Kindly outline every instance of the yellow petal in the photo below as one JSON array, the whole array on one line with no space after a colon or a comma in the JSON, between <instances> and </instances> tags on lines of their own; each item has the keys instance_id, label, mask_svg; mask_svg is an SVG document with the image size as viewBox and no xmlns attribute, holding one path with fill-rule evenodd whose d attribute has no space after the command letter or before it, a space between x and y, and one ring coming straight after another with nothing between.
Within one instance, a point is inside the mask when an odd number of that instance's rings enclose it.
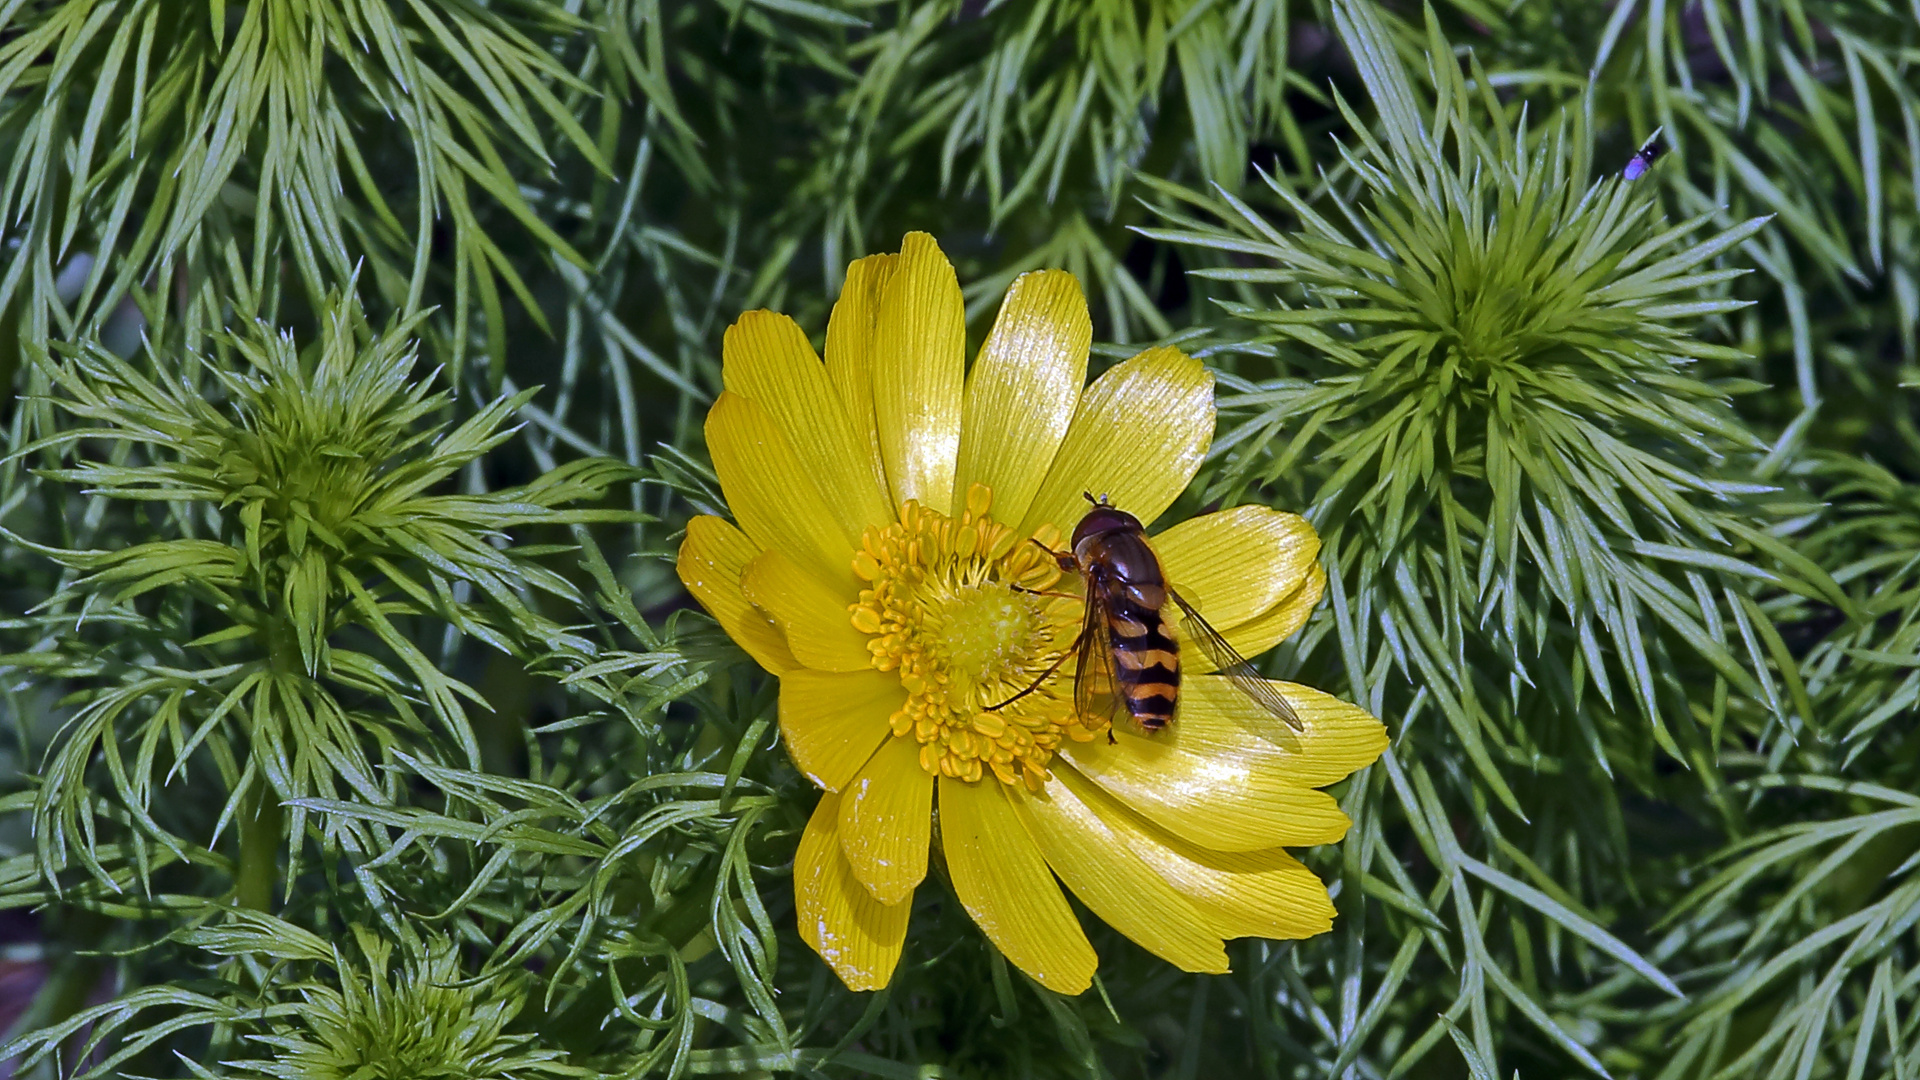
<instances>
[{"instance_id":1,"label":"yellow petal","mask_svg":"<svg viewBox=\"0 0 1920 1080\"><path fill-rule=\"evenodd\" d=\"M1189 696L1184 685L1178 722L1193 721L1187 744L1203 753L1211 748L1249 743L1269 756L1272 767L1293 782L1315 787L1331 784L1374 762L1390 743L1384 725L1364 709L1319 690L1299 684L1275 680L1269 681L1292 705L1305 730L1297 734L1288 732L1277 746L1274 740L1246 739L1243 726L1250 716L1267 729L1266 717L1223 677L1202 676L1189 680L1196 692Z\"/></svg>"},{"instance_id":2,"label":"yellow petal","mask_svg":"<svg viewBox=\"0 0 1920 1080\"><path fill-rule=\"evenodd\" d=\"M926 873L930 841L934 779L919 764L919 744L912 738L889 738L842 791L840 830L842 849L855 877L882 903L895 904L909 898Z\"/></svg>"},{"instance_id":3,"label":"yellow petal","mask_svg":"<svg viewBox=\"0 0 1920 1080\"><path fill-rule=\"evenodd\" d=\"M868 525L885 525L895 517L871 471L864 431L856 431L806 335L790 317L767 311L750 311L726 330L723 346L723 380L726 389L755 401L767 411L813 480L849 542L856 544Z\"/></svg>"},{"instance_id":4,"label":"yellow petal","mask_svg":"<svg viewBox=\"0 0 1920 1080\"><path fill-rule=\"evenodd\" d=\"M1387 744L1384 726L1363 711L1319 692L1288 683L1275 684L1294 706L1307 730L1278 746L1249 732L1245 724L1250 716L1275 726L1226 678L1202 675L1183 680L1175 721L1169 731L1146 737L1118 727L1112 746L1104 740L1066 744L1060 751L1080 772L1163 828L1203 848L1218 851L1246 851L1338 841L1351 823L1330 796L1311 788L1338 780L1375 759Z\"/></svg>"},{"instance_id":5,"label":"yellow petal","mask_svg":"<svg viewBox=\"0 0 1920 1080\"><path fill-rule=\"evenodd\" d=\"M910 232L882 290L874 332L872 383L877 433L895 507L911 498L939 511L950 505L961 424L965 336L964 304L953 268L930 235Z\"/></svg>"},{"instance_id":6,"label":"yellow petal","mask_svg":"<svg viewBox=\"0 0 1920 1080\"><path fill-rule=\"evenodd\" d=\"M779 694L779 724L789 753L800 771L825 790L839 792L851 781L890 732L889 717L906 702L906 693L895 676L873 670L850 673L818 672L800 668L782 676Z\"/></svg>"},{"instance_id":7,"label":"yellow petal","mask_svg":"<svg viewBox=\"0 0 1920 1080\"><path fill-rule=\"evenodd\" d=\"M899 257L890 253L865 257L850 264L843 288L830 316L825 346L825 365L828 377L840 398L858 441L865 444L868 467L877 491L890 491L880 450L874 410L872 376L874 357L874 330L882 291Z\"/></svg>"},{"instance_id":8,"label":"yellow petal","mask_svg":"<svg viewBox=\"0 0 1920 1080\"><path fill-rule=\"evenodd\" d=\"M1274 647L1306 621L1328 580L1319 567L1319 536L1302 516L1259 505L1242 505L1183 521L1153 539L1169 581L1242 656L1253 657ZM1213 661L1201 650L1182 650L1180 663L1189 674L1213 672Z\"/></svg>"},{"instance_id":9,"label":"yellow petal","mask_svg":"<svg viewBox=\"0 0 1920 1080\"><path fill-rule=\"evenodd\" d=\"M872 656L867 647L868 637L852 627L848 606L852 597L836 594L778 550L769 549L747 565L740 579L740 588L748 600L771 616L781 631L794 657L804 666L829 672L850 672L872 669Z\"/></svg>"},{"instance_id":10,"label":"yellow petal","mask_svg":"<svg viewBox=\"0 0 1920 1080\"><path fill-rule=\"evenodd\" d=\"M1175 888L1196 905L1210 930L1226 938L1247 937L1294 939L1310 937L1331 930L1335 910L1322 880L1286 852L1278 849L1254 852L1212 852L1165 835L1163 846L1136 849Z\"/></svg>"},{"instance_id":11,"label":"yellow petal","mask_svg":"<svg viewBox=\"0 0 1920 1080\"><path fill-rule=\"evenodd\" d=\"M1075 995L1089 988L1098 959L1035 843L1007 798L1005 785L993 780L970 782L942 776L939 781L940 822L944 853L955 893L971 916L1008 960L1048 988Z\"/></svg>"},{"instance_id":12,"label":"yellow petal","mask_svg":"<svg viewBox=\"0 0 1920 1080\"><path fill-rule=\"evenodd\" d=\"M1302 517L1261 506L1247 505L1193 518L1172 527L1151 539L1169 581L1244 656L1254 656L1272 647L1273 641L1252 649L1270 627L1246 645L1237 632L1298 596L1315 568L1320 545L1316 532ZM1182 651L1183 669L1192 672L1213 671L1213 665L1198 648Z\"/></svg>"},{"instance_id":13,"label":"yellow petal","mask_svg":"<svg viewBox=\"0 0 1920 1080\"><path fill-rule=\"evenodd\" d=\"M1316 564L1309 568L1306 578L1294 592L1264 614L1229 630L1223 629L1222 634L1242 656L1253 657L1265 652L1294 634L1304 624L1323 594L1326 583L1326 572ZM1189 671L1199 673L1213 670L1210 661L1196 649L1192 666L1186 666L1183 653L1183 665Z\"/></svg>"},{"instance_id":14,"label":"yellow petal","mask_svg":"<svg viewBox=\"0 0 1920 1080\"><path fill-rule=\"evenodd\" d=\"M708 446L726 500L742 530L762 547L782 550L827 587L857 595L857 579L852 570L853 543L845 536L817 486L768 412L755 401L724 391L710 410L705 427Z\"/></svg>"},{"instance_id":15,"label":"yellow petal","mask_svg":"<svg viewBox=\"0 0 1920 1080\"><path fill-rule=\"evenodd\" d=\"M1108 829L1198 913L1200 923L1210 933L1225 938L1254 936L1281 939L1304 938L1330 929L1335 910L1320 879L1284 851L1214 852L1189 843L1151 824L1070 768L1058 769L1049 790L1063 785L1071 790Z\"/></svg>"},{"instance_id":16,"label":"yellow petal","mask_svg":"<svg viewBox=\"0 0 1920 1080\"><path fill-rule=\"evenodd\" d=\"M803 940L820 955L851 990L876 990L886 987L900 957L912 904L882 905L855 880L842 854L837 831L840 798L832 793L823 794L804 831L794 861L794 882L798 929Z\"/></svg>"},{"instance_id":17,"label":"yellow petal","mask_svg":"<svg viewBox=\"0 0 1920 1080\"><path fill-rule=\"evenodd\" d=\"M1069 272L1050 270L1024 274L1014 281L966 382L963 424L954 497L961 500L974 482L985 483L993 491L993 516L1002 521L1020 521L1038 490L1067 431L1085 379L1092 332L1089 310L1078 282Z\"/></svg>"},{"instance_id":18,"label":"yellow petal","mask_svg":"<svg viewBox=\"0 0 1920 1080\"><path fill-rule=\"evenodd\" d=\"M744 597L740 584L742 569L759 553L756 544L732 525L717 517L703 515L690 519L677 559L677 572L691 595L710 613L733 640L765 669L777 675L799 666L778 627Z\"/></svg>"},{"instance_id":19,"label":"yellow petal","mask_svg":"<svg viewBox=\"0 0 1920 1080\"><path fill-rule=\"evenodd\" d=\"M1115 505L1150 523L1169 507L1191 480L1211 442L1215 419L1212 376L1199 362L1170 347L1152 348L1114 367L1088 387L1082 395L1064 441L1020 528L1028 536L1043 523L1051 523L1069 535L1087 510L1082 492L1108 496Z\"/></svg>"},{"instance_id":20,"label":"yellow petal","mask_svg":"<svg viewBox=\"0 0 1920 1080\"><path fill-rule=\"evenodd\" d=\"M1220 936L1208 930L1198 909L1136 855L1124 827L1109 821L1096 800L1113 801L1068 768L1060 768L1042 791L1034 796L1009 787L1009 801L1022 816L1048 864L1075 895L1100 918L1153 953L1187 971L1222 973L1230 969ZM1085 799L1075 785L1088 790L1094 799Z\"/></svg>"}]
</instances>

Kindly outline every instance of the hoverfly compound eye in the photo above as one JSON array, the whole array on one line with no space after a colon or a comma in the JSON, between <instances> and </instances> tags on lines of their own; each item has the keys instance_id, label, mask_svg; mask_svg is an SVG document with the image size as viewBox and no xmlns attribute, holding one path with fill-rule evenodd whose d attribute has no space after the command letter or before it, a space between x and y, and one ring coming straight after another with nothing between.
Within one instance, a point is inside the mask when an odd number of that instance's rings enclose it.
<instances>
[{"instance_id":1,"label":"hoverfly compound eye","mask_svg":"<svg viewBox=\"0 0 1920 1080\"><path fill-rule=\"evenodd\" d=\"M1071 543L1075 549L1087 538L1113 532L1141 532L1144 528L1137 517L1106 502L1096 502L1075 529Z\"/></svg>"}]
</instances>

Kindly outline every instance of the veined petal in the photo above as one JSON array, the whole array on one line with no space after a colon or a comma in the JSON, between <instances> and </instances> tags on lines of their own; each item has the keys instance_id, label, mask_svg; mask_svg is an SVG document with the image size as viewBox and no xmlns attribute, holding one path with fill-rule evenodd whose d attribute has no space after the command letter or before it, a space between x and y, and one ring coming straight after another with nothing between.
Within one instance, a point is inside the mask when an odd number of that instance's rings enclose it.
<instances>
[{"instance_id":1,"label":"veined petal","mask_svg":"<svg viewBox=\"0 0 1920 1080\"><path fill-rule=\"evenodd\" d=\"M1065 744L1060 751L1078 771L1161 827L1201 847L1217 851L1247 851L1339 841L1350 822L1331 797L1312 788L1338 779L1374 760L1387 744L1384 726L1363 711L1317 691L1287 683L1275 684L1294 706L1306 730L1282 748L1248 731L1248 715L1260 717L1257 706L1222 676L1199 676L1183 681L1173 728L1150 738L1117 727L1113 745L1103 740Z\"/></svg>"},{"instance_id":2,"label":"veined petal","mask_svg":"<svg viewBox=\"0 0 1920 1080\"><path fill-rule=\"evenodd\" d=\"M1249 937L1296 939L1309 937L1331 930L1335 910L1323 881L1282 849L1252 852L1212 852L1164 834L1161 845L1144 844L1136 850L1174 887L1198 907L1209 930L1226 938Z\"/></svg>"},{"instance_id":3,"label":"veined petal","mask_svg":"<svg viewBox=\"0 0 1920 1080\"><path fill-rule=\"evenodd\" d=\"M814 481L849 542L857 544L867 526L887 524L894 516L882 489L874 481L863 432L856 432L823 366L801 328L790 317L768 311L752 311L744 314L724 333L722 374L726 389L755 401L766 410Z\"/></svg>"},{"instance_id":4,"label":"veined petal","mask_svg":"<svg viewBox=\"0 0 1920 1080\"><path fill-rule=\"evenodd\" d=\"M889 717L905 703L906 693L896 676L877 671L842 673L817 672L802 668L783 674L779 692L779 722L786 746L797 767L817 785L828 791L839 792L854 778L890 732Z\"/></svg>"},{"instance_id":5,"label":"veined petal","mask_svg":"<svg viewBox=\"0 0 1920 1080\"><path fill-rule=\"evenodd\" d=\"M964 303L954 270L931 235L909 232L891 274L882 289L874 332L872 381L877 433L895 507L911 498L939 511L950 505L961 426L965 336Z\"/></svg>"},{"instance_id":6,"label":"veined petal","mask_svg":"<svg viewBox=\"0 0 1920 1080\"><path fill-rule=\"evenodd\" d=\"M1248 698L1220 676L1199 676L1183 684L1177 724L1184 725L1181 737L1190 749L1210 754L1220 747L1243 747L1267 760L1269 767L1292 783L1314 787L1331 784L1374 762L1390 743L1384 725L1365 710L1322 691L1299 684L1269 680L1294 709L1305 730L1296 734L1289 732L1282 746L1262 738L1250 738L1245 725L1250 715L1267 730L1271 726Z\"/></svg>"},{"instance_id":7,"label":"veined petal","mask_svg":"<svg viewBox=\"0 0 1920 1080\"><path fill-rule=\"evenodd\" d=\"M919 764L919 744L911 738L890 738L877 750L855 778L843 789L839 825L842 849L854 875L882 904L897 904L910 898L916 886L925 878L930 843L934 779Z\"/></svg>"},{"instance_id":8,"label":"veined petal","mask_svg":"<svg viewBox=\"0 0 1920 1080\"><path fill-rule=\"evenodd\" d=\"M899 257L890 253L859 258L849 266L843 289L830 314L825 346L825 365L828 378L842 402L858 443L865 444L869 470L876 490L887 494L889 487L876 428L872 382L874 351L874 330L882 291Z\"/></svg>"},{"instance_id":9,"label":"veined petal","mask_svg":"<svg viewBox=\"0 0 1920 1080\"><path fill-rule=\"evenodd\" d=\"M1299 846L1336 842L1344 836L1351 822L1328 794L1278 779L1257 752L1238 746L1225 757L1208 757L1175 745L1177 737L1143 738L1124 730L1115 730L1116 744L1109 746L1102 740L1062 747L1062 755L1080 772L1169 832L1216 851L1246 851L1286 845ZM1185 718L1176 721L1176 730L1187 726Z\"/></svg>"},{"instance_id":10,"label":"veined petal","mask_svg":"<svg viewBox=\"0 0 1920 1080\"><path fill-rule=\"evenodd\" d=\"M1033 839L1008 800L1007 785L991 780L972 783L943 776L939 781L939 813L946 861L956 894L978 926L1010 961L1048 988L1075 995L1089 988L1098 959Z\"/></svg>"},{"instance_id":11,"label":"veined petal","mask_svg":"<svg viewBox=\"0 0 1920 1080\"><path fill-rule=\"evenodd\" d=\"M872 656L867 647L868 638L853 627L848 609L851 597L837 594L778 550L769 550L756 557L742 572L739 587L749 601L770 615L783 634L793 656L806 667L833 672L852 672L872 669Z\"/></svg>"},{"instance_id":12,"label":"veined petal","mask_svg":"<svg viewBox=\"0 0 1920 1080\"><path fill-rule=\"evenodd\" d=\"M1020 521L1039 488L1069 427L1085 379L1093 327L1079 282L1066 271L1048 270L1020 275L1009 290L966 383L963 423L954 491L957 502L975 481L989 486L994 494L993 513L1000 521ZM956 504L950 512L957 514L964 508Z\"/></svg>"},{"instance_id":13,"label":"veined petal","mask_svg":"<svg viewBox=\"0 0 1920 1080\"><path fill-rule=\"evenodd\" d=\"M1177 498L1194 476L1211 442L1215 420L1212 375L1198 362L1173 347L1151 348L1109 370L1084 391L1064 441L1019 530L1028 536L1043 523L1051 523L1069 535L1087 509L1082 493L1109 496L1113 504L1150 524Z\"/></svg>"},{"instance_id":14,"label":"veined petal","mask_svg":"<svg viewBox=\"0 0 1920 1080\"><path fill-rule=\"evenodd\" d=\"M1291 636L1304 624L1323 594L1326 583L1326 572L1317 563L1310 567L1305 579L1295 591L1265 613L1230 629L1216 627L1242 656L1253 657L1265 652ZM1189 664L1183 652L1183 670L1196 674L1211 672L1214 668L1209 659L1196 648Z\"/></svg>"},{"instance_id":15,"label":"veined petal","mask_svg":"<svg viewBox=\"0 0 1920 1080\"><path fill-rule=\"evenodd\" d=\"M853 543L843 533L815 483L767 411L755 401L724 391L710 410L705 427L708 447L727 502L742 530L762 547L782 550L829 588L857 595L856 578L852 569Z\"/></svg>"},{"instance_id":16,"label":"veined petal","mask_svg":"<svg viewBox=\"0 0 1920 1080\"><path fill-rule=\"evenodd\" d=\"M804 831L794 860L794 882L798 929L804 941L820 955L851 990L876 990L886 987L899 959L912 905L882 905L856 881L841 851L837 827L840 797L824 793Z\"/></svg>"},{"instance_id":17,"label":"veined petal","mask_svg":"<svg viewBox=\"0 0 1920 1080\"><path fill-rule=\"evenodd\" d=\"M1220 973L1230 970L1220 935L1209 930L1199 911L1134 852L1131 837L1095 802L1085 797L1076 786L1109 803L1114 801L1068 768L1055 769L1053 778L1039 794L1030 795L1019 787L1008 787L1009 800L1023 818L1050 867L1097 916L1156 955L1187 971Z\"/></svg>"},{"instance_id":18,"label":"veined petal","mask_svg":"<svg viewBox=\"0 0 1920 1080\"><path fill-rule=\"evenodd\" d=\"M716 620L732 639L766 670L779 676L799 666L779 628L744 597L740 584L742 570L760 551L751 539L723 519L702 514L690 520L677 559L677 573L690 593Z\"/></svg>"},{"instance_id":19,"label":"veined petal","mask_svg":"<svg viewBox=\"0 0 1920 1080\"><path fill-rule=\"evenodd\" d=\"M1151 538L1169 582L1219 631L1233 642L1232 631L1262 616L1299 591L1314 566L1320 545L1316 532L1302 517L1261 506L1247 505L1189 519ZM1183 651L1183 666L1190 671L1202 670L1207 658L1198 649Z\"/></svg>"},{"instance_id":20,"label":"veined petal","mask_svg":"<svg viewBox=\"0 0 1920 1080\"><path fill-rule=\"evenodd\" d=\"M1335 912L1322 881L1283 850L1236 852L1209 851L1160 829L1069 768L1056 770L1054 785L1069 788L1118 840L1186 900L1207 932L1225 938L1254 936L1279 939L1303 938L1329 930Z\"/></svg>"}]
</instances>

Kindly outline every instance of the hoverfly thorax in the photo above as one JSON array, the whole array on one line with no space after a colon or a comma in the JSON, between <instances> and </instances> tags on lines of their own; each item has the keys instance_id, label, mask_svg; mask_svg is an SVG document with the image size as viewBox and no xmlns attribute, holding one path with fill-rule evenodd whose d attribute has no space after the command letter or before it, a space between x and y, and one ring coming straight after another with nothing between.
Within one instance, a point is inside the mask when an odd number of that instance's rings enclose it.
<instances>
[{"instance_id":1,"label":"hoverfly thorax","mask_svg":"<svg viewBox=\"0 0 1920 1080\"><path fill-rule=\"evenodd\" d=\"M1106 505L1096 505L1076 528L1072 540L1075 566L1062 568L1076 571L1091 580L1097 575L1103 581L1125 585L1139 591L1138 601L1156 609L1164 603L1164 575L1157 556L1147 542L1142 524L1134 515Z\"/></svg>"}]
</instances>

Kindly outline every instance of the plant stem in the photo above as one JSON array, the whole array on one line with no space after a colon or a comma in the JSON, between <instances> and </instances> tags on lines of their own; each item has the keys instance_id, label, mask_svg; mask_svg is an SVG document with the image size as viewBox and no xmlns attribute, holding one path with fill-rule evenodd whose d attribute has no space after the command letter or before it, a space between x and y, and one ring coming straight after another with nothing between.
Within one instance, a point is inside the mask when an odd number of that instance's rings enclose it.
<instances>
[{"instance_id":1,"label":"plant stem","mask_svg":"<svg viewBox=\"0 0 1920 1080\"><path fill-rule=\"evenodd\" d=\"M239 858L236 870L236 902L241 907L265 912L272 909L274 888L278 877L278 855L283 842L284 812L277 797L268 784L259 781L252 787L239 815Z\"/></svg>"}]
</instances>

